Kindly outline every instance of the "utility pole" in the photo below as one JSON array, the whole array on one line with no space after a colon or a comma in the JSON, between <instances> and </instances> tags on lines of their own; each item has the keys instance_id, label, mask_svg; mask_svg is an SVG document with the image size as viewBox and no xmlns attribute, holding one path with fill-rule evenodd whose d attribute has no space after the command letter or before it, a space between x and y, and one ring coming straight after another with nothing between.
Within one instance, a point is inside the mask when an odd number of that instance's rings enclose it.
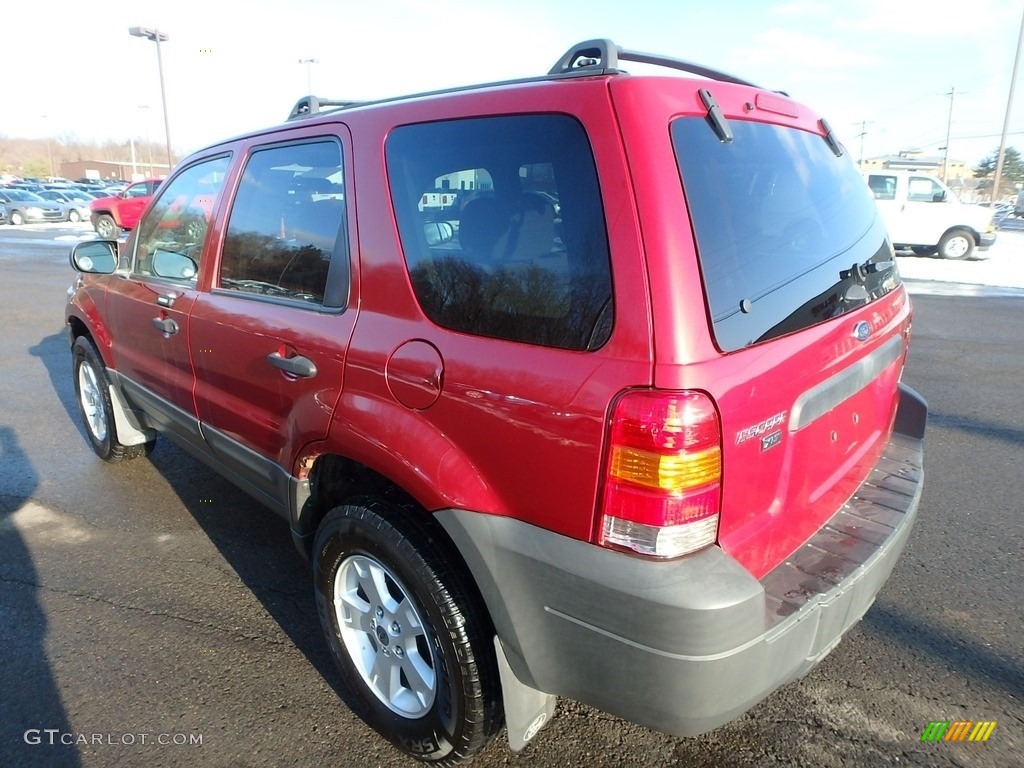
<instances>
[{"instance_id":1,"label":"utility pole","mask_svg":"<svg viewBox=\"0 0 1024 768\"><path fill-rule=\"evenodd\" d=\"M1021 53L1022 44L1024 44L1024 14L1022 20L1013 68L1003 128L998 156L993 188L990 197L990 207L997 201L1003 168L1006 142L1011 111L1013 95Z\"/></svg>"},{"instance_id":2,"label":"utility pole","mask_svg":"<svg viewBox=\"0 0 1024 768\"><path fill-rule=\"evenodd\" d=\"M49 124L47 121L47 139L46 137L49 169L50 176L51 178L55 176L54 169L51 146L50 137ZM43 114L42 118L48 121L48 116Z\"/></svg>"},{"instance_id":3,"label":"utility pole","mask_svg":"<svg viewBox=\"0 0 1024 768\"><path fill-rule=\"evenodd\" d=\"M948 172L948 162L950 139L952 117L954 100L956 92L955 87L951 87L950 93L943 94L950 98L945 147L943 147L943 165L942 178L943 184L947 184ZM967 92L961 91L961 95Z\"/></svg>"},{"instance_id":4,"label":"utility pole","mask_svg":"<svg viewBox=\"0 0 1024 768\"><path fill-rule=\"evenodd\" d=\"M860 123L861 129L859 134L857 134L860 139L860 151L858 164L858 168L863 168L864 158L864 138L867 134L866 127L869 121L862 120Z\"/></svg>"}]
</instances>

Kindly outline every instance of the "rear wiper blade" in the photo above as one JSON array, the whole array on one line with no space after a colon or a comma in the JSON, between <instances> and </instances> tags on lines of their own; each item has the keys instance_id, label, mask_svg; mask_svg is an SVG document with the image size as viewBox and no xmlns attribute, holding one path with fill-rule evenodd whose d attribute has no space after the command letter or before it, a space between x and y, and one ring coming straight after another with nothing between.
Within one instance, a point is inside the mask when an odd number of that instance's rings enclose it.
<instances>
[{"instance_id":1,"label":"rear wiper blade","mask_svg":"<svg viewBox=\"0 0 1024 768\"><path fill-rule=\"evenodd\" d=\"M841 280L853 279L855 282L864 283L868 275L889 270L895 266L895 261L889 261L871 262L870 260L860 264L854 264L848 269L841 270L839 276Z\"/></svg>"},{"instance_id":2,"label":"rear wiper blade","mask_svg":"<svg viewBox=\"0 0 1024 768\"><path fill-rule=\"evenodd\" d=\"M705 88L701 88L698 92L701 99L707 111L706 117L713 130L721 142L728 143L733 140L733 132L720 107L709 90Z\"/></svg>"}]
</instances>

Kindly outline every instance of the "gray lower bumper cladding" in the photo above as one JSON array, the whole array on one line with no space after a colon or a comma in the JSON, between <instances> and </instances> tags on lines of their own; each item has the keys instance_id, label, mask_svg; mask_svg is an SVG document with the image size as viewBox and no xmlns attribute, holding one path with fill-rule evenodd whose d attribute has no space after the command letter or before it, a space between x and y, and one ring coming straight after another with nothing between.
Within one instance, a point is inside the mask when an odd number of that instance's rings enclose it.
<instances>
[{"instance_id":1,"label":"gray lower bumper cladding","mask_svg":"<svg viewBox=\"0 0 1024 768\"><path fill-rule=\"evenodd\" d=\"M922 491L923 438L927 407L916 393L903 387L893 435L880 461L852 498L803 546L759 581L717 546L676 561L656 562L626 555L552 533L513 519L456 510L445 510L436 515L460 549L489 608L508 670L517 679L509 693L522 698L526 689L542 694L567 696L645 726L682 737L700 734L730 721L783 684L807 673L867 611L890 573L909 536Z\"/></svg>"}]
</instances>

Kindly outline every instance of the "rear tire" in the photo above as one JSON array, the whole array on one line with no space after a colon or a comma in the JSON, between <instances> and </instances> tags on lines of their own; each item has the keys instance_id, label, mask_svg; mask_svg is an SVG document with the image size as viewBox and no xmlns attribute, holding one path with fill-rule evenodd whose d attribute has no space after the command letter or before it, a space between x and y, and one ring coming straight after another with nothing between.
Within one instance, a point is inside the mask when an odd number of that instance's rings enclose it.
<instances>
[{"instance_id":1,"label":"rear tire","mask_svg":"<svg viewBox=\"0 0 1024 768\"><path fill-rule=\"evenodd\" d=\"M11 210L9 217L9 223L12 225L19 226L24 224L25 220L24 216L21 212L16 210Z\"/></svg>"},{"instance_id":2,"label":"rear tire","mask_svg":"<svg viewBox=\"0 0 1024 768\"><path fill-rule=\"evenodd\" d=\"M109 462L117 462L147 455L153 448L155 441L129 446L119 442L113 415L113 409L105 365L91 340L83 335L77 339L72 348L74 377L77 400L87 436L94 451L102 459Z\"/></svg>"},{"instance_id":3,"label":"rear tire","mask_svg":"<svg viewBox=\"0 0 1024 768\"><path fill-rule=\"evenodd\" d=\"M314 548L314 587L321 623L335 661L368 723L406 754L432 764L451 766L477 753L491 741L503 725L499 680L492 642L493 628L474 586L457 567L458 554L446 547L443 532L429 530L434 521L416 518L427 513L374 498L331 509L319 527Z\"/></svg>"},{"instance_id":4,"label":"rear tire","mask_svg":"<svg viewBox=\"0 0 1024 768\"><path fill-rule=\"evenodd\" d=\"M957 260L970 258L975 248L975 241L970 232L961 228L954 228L945 233L938 244L938 253L942 258Z\"/></svg>"}]
</instances>

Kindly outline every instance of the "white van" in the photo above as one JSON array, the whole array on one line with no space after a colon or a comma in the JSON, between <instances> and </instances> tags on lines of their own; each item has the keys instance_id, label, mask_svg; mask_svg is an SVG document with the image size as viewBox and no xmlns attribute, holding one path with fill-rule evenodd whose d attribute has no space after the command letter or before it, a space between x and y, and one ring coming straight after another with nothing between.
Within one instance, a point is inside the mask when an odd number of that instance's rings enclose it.
<instances>
[{"instance_id":1,"label":"white van","mask_svg":"<svg viewBox=\"0 0 1024 768\"><path fill-rule=\"evenodd\" d=\"M863 173L888 230L892 244L898 249L909 248L918 253L938 253L942 258L965 259L977 255L975 251L985 251L996 241L996 233L991 209L964 204L939 180L925 173L908 171L878 170Z\"/></svg>"}]
</instances>

